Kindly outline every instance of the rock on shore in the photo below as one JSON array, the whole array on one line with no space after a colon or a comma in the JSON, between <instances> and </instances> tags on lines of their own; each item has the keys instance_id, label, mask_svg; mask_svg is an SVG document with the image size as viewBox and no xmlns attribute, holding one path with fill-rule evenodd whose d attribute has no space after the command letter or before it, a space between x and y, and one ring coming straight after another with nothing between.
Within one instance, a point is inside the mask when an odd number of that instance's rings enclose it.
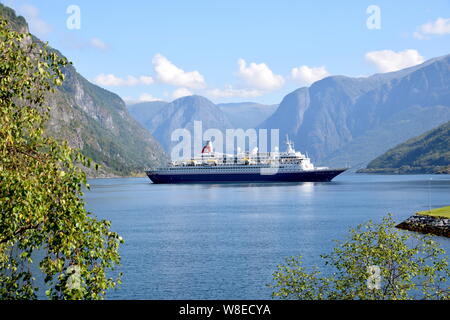
<instances>
[{"instance_id":1,"label":"rock on shore","mask_svg":"<svg viewBox=\"0 0 450 320\"><path fill-rule=\"evenodd\" d=\"M437 217L418 215L414 215L398 225L397 228L405 230L413 231L430 234L441 236L448 237L450 238L450 219Z\"/></svg>"}]
</instances>

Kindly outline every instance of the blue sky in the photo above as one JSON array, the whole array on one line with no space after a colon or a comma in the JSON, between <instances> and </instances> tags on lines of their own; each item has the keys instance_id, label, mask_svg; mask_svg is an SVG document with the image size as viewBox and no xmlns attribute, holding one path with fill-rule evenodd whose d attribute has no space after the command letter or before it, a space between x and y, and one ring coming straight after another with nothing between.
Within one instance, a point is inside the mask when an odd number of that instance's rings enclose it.
<instances>
[{"instance_id":1,"label":"blue sky","mask_svg":"<svg viewBox=\"0 0 450 320\"><path fill-rule=\"evenodd\" d=\"M328 75L365 76L380 72L386 72L420 63L425 60L450 53L450 0L425 1L421 0L397 1L362 0L346 1L255 1L251 0L203 1L151 1L19 0L2 1L29 19L31 32L58 49L72 61L79 72L88 79L132 102L159 99L169 101L184 95L197 94L206 96L215 102L253 101L270 104L279 103L284 96L297 88L308 85ZM69 5L76 5L80 10L80 29L67 29L67 20L71 15L66 12ZM374 11L366 12L371 4L380 10L380 29L368 29L367 20L373 18Z\"/></svg>"}]
</instances>

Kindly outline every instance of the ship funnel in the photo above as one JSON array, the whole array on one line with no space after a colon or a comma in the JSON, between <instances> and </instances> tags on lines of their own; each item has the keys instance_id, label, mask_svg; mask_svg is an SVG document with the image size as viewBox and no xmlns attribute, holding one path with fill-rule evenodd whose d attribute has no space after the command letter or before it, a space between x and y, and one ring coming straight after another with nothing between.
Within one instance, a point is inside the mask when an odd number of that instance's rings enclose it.
<instances>
[{"instance_id":1,"label":"ship funnel","mask_svg":"<svg viewBox=\"0 0 450 320\"><path fill-rule=\"evenodd\" d=\"M214 152L212 143L211 141L207 141L206 145L204 146L202 150L202 154L207 154L212 153Z\"/></svg>"}]
</instances>

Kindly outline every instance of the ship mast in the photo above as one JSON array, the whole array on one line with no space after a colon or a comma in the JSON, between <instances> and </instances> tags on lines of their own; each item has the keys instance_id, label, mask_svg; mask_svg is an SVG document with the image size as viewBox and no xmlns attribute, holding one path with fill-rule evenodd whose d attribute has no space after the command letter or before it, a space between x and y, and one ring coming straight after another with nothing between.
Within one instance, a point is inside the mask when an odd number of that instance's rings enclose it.
<instances>
[{"instance_id":1,"label":"ship mast","mask_svg":"<svg viewBox=\"0 0 450 320\"><path fill-rule=\"evenodd\" d=\"M292 141L289 138L288 133L286 136L286 143L285 141L287 149L286 152L289 154L295 153L294 145Z\"/></svg>"}]
</instances>

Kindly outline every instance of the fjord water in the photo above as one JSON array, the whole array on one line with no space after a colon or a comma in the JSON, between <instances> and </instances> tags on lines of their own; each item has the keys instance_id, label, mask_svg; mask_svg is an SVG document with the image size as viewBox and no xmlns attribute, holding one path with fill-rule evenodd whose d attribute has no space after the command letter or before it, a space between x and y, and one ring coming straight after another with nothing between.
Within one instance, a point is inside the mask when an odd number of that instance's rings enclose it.
<instances>
[{"instance_id":1,"label":"fjord water","mask_svg":"<svg viewBox=\"0 0 450 320\"><path fill-rule=\"evenodd\" d=\"M388 213L392 213L396 221L400 222L419 210L450 205L450 175L427 175L391 176L344 174L329 183L190 185L155 185L145 178L90 180L91 190L85 194L87 208L99 218L111 220L113 228L126 240L121 249L123 282L119 289L109 292L108 299L271 299L271 290L265 286L270 282L277 265L284 262L285 257L302 255L307 265L320 264L319 254L329 253L334 245L332 240L343 239L349 228L370 220L379 221ZM450 239L435 237L449 253Z\"/></svg>"}]
</instances>

